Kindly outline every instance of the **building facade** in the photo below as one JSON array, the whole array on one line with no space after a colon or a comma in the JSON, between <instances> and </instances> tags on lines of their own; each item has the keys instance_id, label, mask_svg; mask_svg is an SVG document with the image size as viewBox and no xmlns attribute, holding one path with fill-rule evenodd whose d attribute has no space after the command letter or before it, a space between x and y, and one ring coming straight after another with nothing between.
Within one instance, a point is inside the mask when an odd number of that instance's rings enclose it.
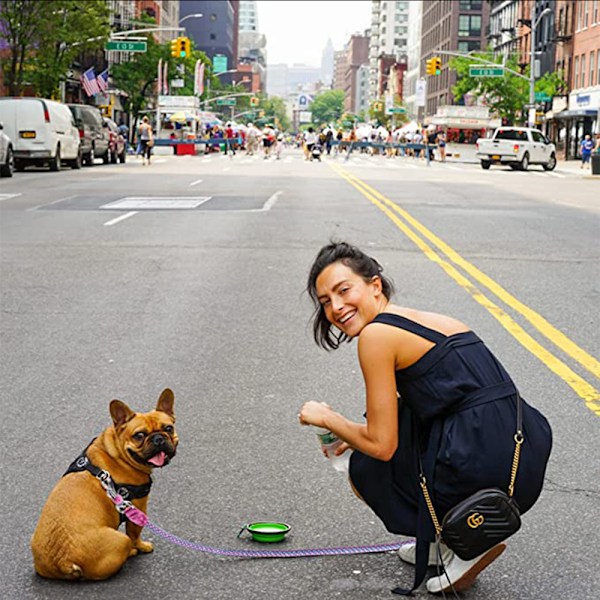
<instances>
[{"instance_id":1,"label":"building facade","mask_svg":"<svg viewBox=\"0 0 600 600\"><path fill-rule=\"evenodd\" d=\"M381 70L382 63L380 59L382 56L393 57L394 62L407 63L409 28L409 16L410 4L415 3L410 1L372 0L371 22L369 46L370 81L370 94L372 101L380 97L380 90L387 88L386 81L390 73Z\"/></svg>"},{"instance_id":2,"label":"building facade","mask_svg":"<svg viewBox=\"0 0 600 600\"><path fill-rule=\"evenodd\" d=\"M419 108L417 104L416 92L417 82L421 76L420 66L421 58L421 36L422 14L423 3L419 2L410 2L408 20L409 26L407 42L407 59L404 86L404 100L407 110L407 114L410 119L415 120L419 118Z\"/></svg>"},{"instance_id":3,"label":"building facade","mask_svg":"<svg viewBox=\"0 0 600 600\"><path fill-rule=\"evenodd\" d=\"M453 98L452 88L456 82L456 73L448 68L449 57L438 51L458 51L462 53L486 49L486 31L489 21L489 2L482 0L458 0L449 2L442 0L424 0L421 33L421 76L425 78L425 65L427 59L439 55L442 62L441 74L427 77L427 91L425 115L435 115L438 106L461 103L462 99Z\"/></svg>"},{"instance_id":4,"label":"building facade","mask_svg":"<svg viewBox=\"0 0 600 600\"><path fill-rule=\"evenodd\" d=\"M236 69L238 58L238 42L237 15L239 7L239 0L180 0L180 20L188 15L201 13L204 17L189 19L184 23L188 37L193 39L197 49L203 51L211 60L217 55L223 55L227 57L227 71ZM230 73L222 76L221 81L231 83L234 79Z\"/></svg>"},{"instance_id":5,"label":"building facade","mask_svg":"<svg viewBox=\"0 0 600 600\"><path fill-rule=\"evenodd\" d=\"M367 35L355 34L351 36L346 48L346 56L344 78L344 111L353 113L357 112L357 104L356 99L357 95L358 75L358 71L360 67L368 62L369 46L369 38Z\"/></svg>"}]
</instances>

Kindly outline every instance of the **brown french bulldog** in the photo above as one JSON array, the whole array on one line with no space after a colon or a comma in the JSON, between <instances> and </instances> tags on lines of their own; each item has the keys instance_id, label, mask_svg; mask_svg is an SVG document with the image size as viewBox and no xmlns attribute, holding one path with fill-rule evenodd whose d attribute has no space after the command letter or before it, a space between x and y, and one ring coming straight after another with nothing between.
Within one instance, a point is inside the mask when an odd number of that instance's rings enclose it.
<instances>
[{"instance_id":1,"label":"brown french bulldog","mask_svg":"<svg viewBox=\"0 0 600 600\"><path fill-rule=\"evenodd\" d=\"M73 469L80 458L58 482L47 499L32 539L32 550L36 572L46 578L75 580L79 579L98 580L106 579L117 572L130 556L152 552L153 545L140 539L142 527L126 521L126 533L119 531L120 515L98 479L86 469ZM152 469L167 465L175 455L178 439L174 428L175 418L173 410L174 394L168 387L162 392L155 410L145 413L136 413L120 400L110 402L110 412L113 424L96 437L84 453L94 467L108 471L118 490L129 489L132 504L146 513Z\"/></svg>"}]
</instances>

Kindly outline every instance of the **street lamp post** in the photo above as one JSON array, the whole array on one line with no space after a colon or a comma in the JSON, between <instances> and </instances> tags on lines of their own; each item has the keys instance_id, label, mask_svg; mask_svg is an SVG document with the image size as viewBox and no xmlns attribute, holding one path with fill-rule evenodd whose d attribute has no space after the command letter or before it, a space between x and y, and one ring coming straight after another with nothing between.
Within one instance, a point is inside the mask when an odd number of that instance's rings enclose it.
<instances>
[{"instance_id":1,"label":"street lamp post","mask_svg":"<svg viewBox=\"0 0 600 600\"><path fill-rule=\"evenodd\" d=\"M201 13L193 13L195 14L191 14L187 15L180 19L178 23L180 24L184 21L191 18L199 18L203 17L203 14Z\"/></svg>"},{"instance_id":2,"label":"street lamp post","mask_svg":"<svg viewBox=\"0 0 600 600\"><path fill-rule=\"evenodd\" d=\"M548 8L544 9L536 19L536 4L535 0L532 4L530 39L530 69L529 104L528 123L529 127L535 127L536 118L535 93L535 40L537 25L545 15L552 11Z\"/></svg>"}]
</instances>

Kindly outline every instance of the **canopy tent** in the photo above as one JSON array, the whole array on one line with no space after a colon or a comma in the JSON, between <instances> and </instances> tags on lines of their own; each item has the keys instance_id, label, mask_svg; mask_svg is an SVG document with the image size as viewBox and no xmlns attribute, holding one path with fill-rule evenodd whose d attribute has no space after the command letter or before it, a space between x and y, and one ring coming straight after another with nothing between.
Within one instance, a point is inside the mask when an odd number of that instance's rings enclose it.
<instances>
[{"instance_id":1,"label":"canopy tent","mask_svg":"<svg viewBox=\"0 0 600 600\"><path fill-rule=\"evenodd\" d=\"M190 113L180 111L170 115L168 118L169 122L184 123L195 120L198 118L196 116Z\"/></svg>"}]
</instances>

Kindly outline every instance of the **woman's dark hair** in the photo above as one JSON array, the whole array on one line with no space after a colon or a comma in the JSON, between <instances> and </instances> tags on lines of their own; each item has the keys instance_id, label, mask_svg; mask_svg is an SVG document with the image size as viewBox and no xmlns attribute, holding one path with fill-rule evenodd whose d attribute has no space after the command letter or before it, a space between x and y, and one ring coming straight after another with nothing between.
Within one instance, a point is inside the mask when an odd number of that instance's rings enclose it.
<instances>
[{"instance_id":1,"label":"woman's dark hair","mask_svg":"<svg viewBox=\"0 0 600 600\"><path fill-rule=\"evenodd\" d=\"M356 247L344 242L331 242L320 250L310 270L306 290L315 306L315 311L312 317L313 333L316 344L326 350L338 348L342 342L349 341L351 338L342 332L336 334L333 330L334 326L328 321L323 307L319 301L316 289L316 281L318 277L325 268L335 263L340 262L349 268L366 282L370 283L375 275L381 278L383 295L389 300L394 293L394 287L392 282L382 274L383 269L377 261Z\"/></svg>"}]
</instances>

